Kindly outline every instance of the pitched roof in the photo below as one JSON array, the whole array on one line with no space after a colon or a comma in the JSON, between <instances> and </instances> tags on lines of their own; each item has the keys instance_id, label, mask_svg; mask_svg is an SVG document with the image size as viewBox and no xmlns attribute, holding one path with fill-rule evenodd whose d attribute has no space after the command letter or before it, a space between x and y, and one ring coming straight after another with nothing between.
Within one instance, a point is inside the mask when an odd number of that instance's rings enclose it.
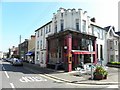
<instances>
[{"instance_id":1,"label":"pitched roof","mask_svg":"<svg viewBox=\"0 0 120 90\"><path fill-rule=\"evenodd\" d=\"M114 26L108 26L103 28L108 32L110 28L111 27L112 27L112 28L114 31L115 33L115 27Z\"/></svg>"},{"instance_id":2,"label":"pitched roof","mask_svg":"<svg viewBox=\"0 0 120 90\"><path fill-rule=\"evenodd\" d=\"M106 26L108 27L104 27L104 29L108 32L111 26Z\"/></svg>"},{"instance_id":3,"label":"pitched roof","mask_svg":"<svg viewBox=\"0 0 120 90\"><path fill-rule=\"evenodd\" d=\"M115 32L116 34L120 36L120 30L119 32Z\"/></svg>"}]
</instances>

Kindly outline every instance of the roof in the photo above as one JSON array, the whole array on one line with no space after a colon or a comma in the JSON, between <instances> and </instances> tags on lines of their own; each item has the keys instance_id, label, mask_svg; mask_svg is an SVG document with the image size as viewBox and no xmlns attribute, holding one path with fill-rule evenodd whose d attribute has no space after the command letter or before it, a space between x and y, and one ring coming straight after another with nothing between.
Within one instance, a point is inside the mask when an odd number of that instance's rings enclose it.
<instances>
[{"instance_id":1,"label":"roof","mask_svg":"<svg viewBox=\"0 0 120 90\"><path fill-rule=\"evenodd\" d=\"M95 24L91 23L91 25L92 25L105 30L104 28Z\"/></svg>"},{"instance_id":2,"label":"roof","mask_svg":"<svg viewBox=\"0 0 120 90\"><path fill-rule=\"evenodd\" d=\"M120 30L119 32L115 32L116 34L120 36Z\"/></svg>"},{"instance_id":3,"label":"roof","mask_svg":"<svg viewBox=\"0 0 120 90\"><path fill-rule=\"evenodd\" d=\"M110 28L111 27L112 27L112 28L115 32L115 27L114 26L108 26L103 28L108 32Z\"/></svg>"},{"instance_id":4,"label":"roof","mask_svg":"<svg viewBox=\"0 0 120 90\"><path fill-rule=\"evenodd\" d=\"M39 30L49 24L53 22L51 21L49 21L49 22L42 26L36 30L35 31L35 32Z\"/></svg>"},{"instance_id":5,"label":"roof","mask_svg":"<svg viewBox=\"0 0 120 90\"><path fill-rule=\"evenodd\" d=\"M111 26L106 26L108 27L104 27L104 29L108 32Z\"/></svg>"}]
</instances>

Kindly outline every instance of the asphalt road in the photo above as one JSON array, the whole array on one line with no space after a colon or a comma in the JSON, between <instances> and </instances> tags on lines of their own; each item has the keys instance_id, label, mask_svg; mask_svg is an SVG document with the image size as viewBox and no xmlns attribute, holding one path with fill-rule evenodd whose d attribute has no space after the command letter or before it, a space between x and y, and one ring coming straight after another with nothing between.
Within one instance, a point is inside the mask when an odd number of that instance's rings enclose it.
<instances>
[{"instance_id":1,"label":"asphalt road","mask_svg":"<svg viewBox=\"0 0 120 90\"><path fill-rule=\"evenodd\" d=\"M74 84L62 82L46 76L42 74L36 74L27 69L26 69L22 66L12 66L9 62L3 61L0 60L0 66L2 69L0 70L0 74L2 71L2 80L1 79L0 81L2 81L2 89L3 88L13 88L11 89L16 90L16 88L99 88L99 90L102 89L100 90L105 90L102 88L108 88L112 85L108 86L110 85L88 85L78 84Z\"/></svg>"}]
</instances>

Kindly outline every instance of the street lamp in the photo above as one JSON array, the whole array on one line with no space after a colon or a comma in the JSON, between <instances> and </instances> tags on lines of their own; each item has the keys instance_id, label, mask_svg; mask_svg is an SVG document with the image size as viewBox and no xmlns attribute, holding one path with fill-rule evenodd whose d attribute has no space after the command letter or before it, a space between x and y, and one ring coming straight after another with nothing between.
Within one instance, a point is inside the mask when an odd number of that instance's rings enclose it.
<instances>
[{"instance_id":1,"label":"street lamp","mask_svg":"<svg viewBox=\"0 0 120 90\"><path fill-rule=\"evenodd\" d=\"M67 48L67 46L64 46L65 51Z\"/></svg>"},{"instance_id":2,"label":"street lamp","mask_svg":"<svg viewBox=\"0 0 120 90\"><path fill-rule=\"evenodd\" d=\"M93 61L92 50L91 46L92 48L92 42L90 38L89 43L90 41L90 46L91 58L91 79L93 79L93 70L92 69L93 65Z\"/></svg>"}]
</instances>

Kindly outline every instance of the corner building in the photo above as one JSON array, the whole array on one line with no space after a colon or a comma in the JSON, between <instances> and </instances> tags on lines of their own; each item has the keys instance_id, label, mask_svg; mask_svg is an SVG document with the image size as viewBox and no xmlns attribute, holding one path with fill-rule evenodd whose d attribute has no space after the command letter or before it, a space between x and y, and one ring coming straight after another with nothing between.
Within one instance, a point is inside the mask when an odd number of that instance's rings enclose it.
<instances>
[{"instance_id":1,"label":"corner building","mask_svg":"<svg viewBox=\"0 0 120 90\"><path fill-rule=\"evenodd\" d=\"M49 22L36 30L36 37L35 56L35 63L40 65L42 67L56 66L57 63L61 63L62 64L64 69L69 72L73 70L74 68L75 67L82 62L83 63L89 63L94 62L92 63L97 63L98 59L103 59L107 60L104 51L106 49L105 46L105 39L104 35L106 32L103 28L95 24L95 18L91 18L87 15L87 11L83 11L82 9L74 10L76 9L67 9L61 8L57 11L56 15L54 12L53 15L52 21ZM96 42L99 41L100 39L100 42ZM106 62L107 61L103 62L106 63Z\"/></svg>"}]
</instances>

